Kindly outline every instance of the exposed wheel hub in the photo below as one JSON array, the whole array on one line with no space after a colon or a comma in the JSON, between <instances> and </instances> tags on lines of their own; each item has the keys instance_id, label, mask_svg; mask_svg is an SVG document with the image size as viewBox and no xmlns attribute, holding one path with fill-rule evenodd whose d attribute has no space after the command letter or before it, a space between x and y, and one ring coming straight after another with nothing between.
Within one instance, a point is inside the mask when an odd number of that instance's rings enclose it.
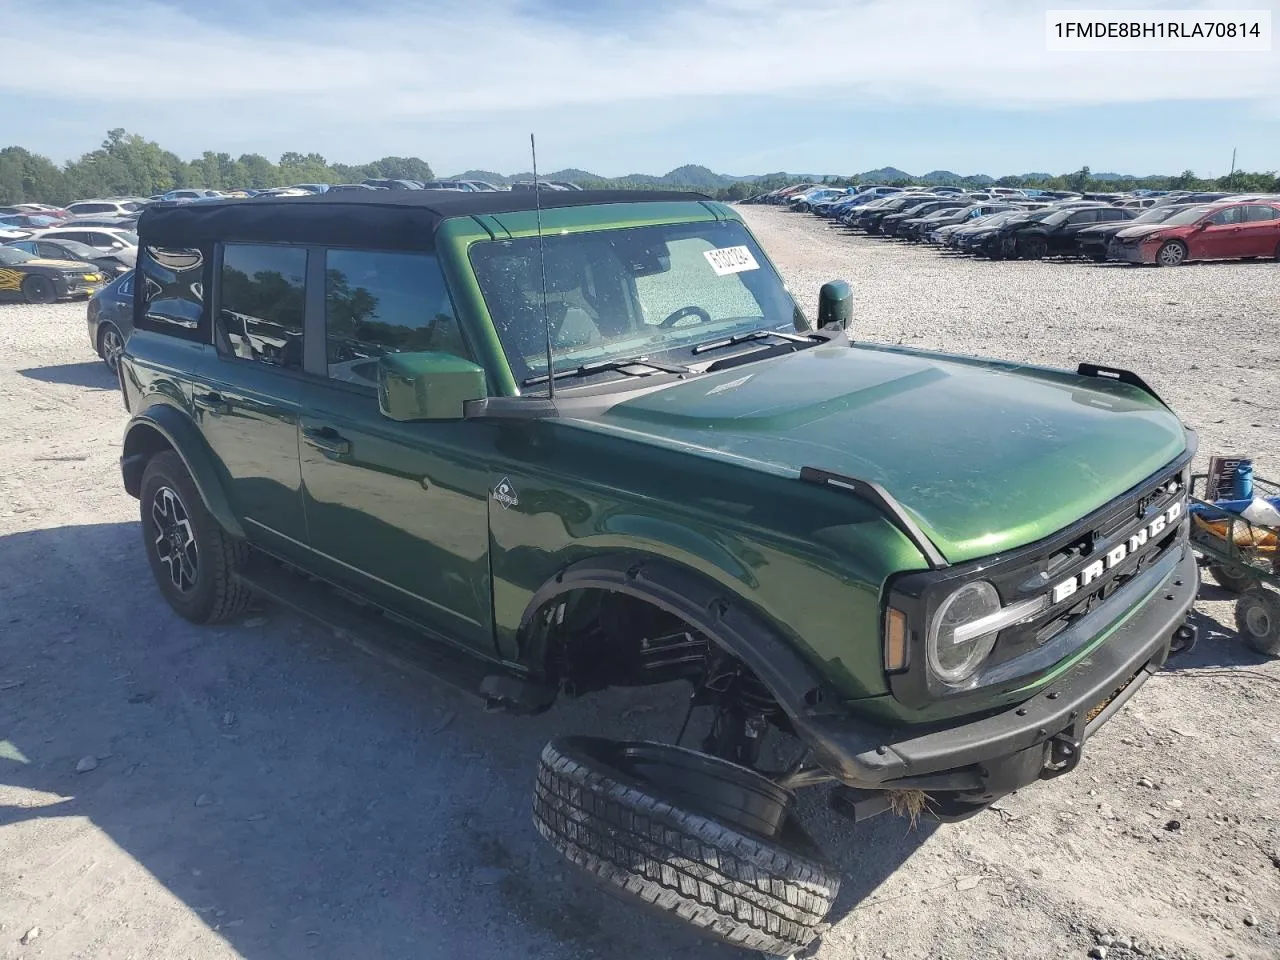
<instances>
[{"instance_id":1,"label":"exposed wheel hub","mask_svg":"<svg viewBox=\"0 0 1280 960\"><path fill-rule=\"evenodd\" d=\"M1268 612L1263 606L1259 605L1248 608L1245 618L1246 625L1250 633L1257 637L1264 637L1268 635L1271 629L1270 617Z\"/></svg>"}]
</instances>

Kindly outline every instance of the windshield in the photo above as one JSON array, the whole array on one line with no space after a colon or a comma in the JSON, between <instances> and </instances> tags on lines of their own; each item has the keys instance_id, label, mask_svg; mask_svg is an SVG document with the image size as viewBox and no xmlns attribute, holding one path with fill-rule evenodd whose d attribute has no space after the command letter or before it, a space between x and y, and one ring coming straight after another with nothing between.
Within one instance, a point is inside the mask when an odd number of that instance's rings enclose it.
<instances>
[{"instance_id":1,"label":"windshield","mask_svg":"<svg viewBox=\"0 0 1280 960\"><path fill-rule=\"evenodd\" d=\"M5 246L0 246L0 264L9 265L17 265L35 259L32 255L21 250Z\"/></svg>"},{"instance_id":2,"label":"windshield","mask_svg":"<svg viewBox=\"0 0 1280 960\"><path fill-rule=\"evenodd\" d=\"M742 223L718 221L638 227L545 237L545 266L540 262L538 238L480 242L471 247L470 260L516 382L547 373L542 272L545 268L546 322L549 326L556 371L611 359L636 357L689 359L677 356L700 342L757 330L795 331L808 329L808 322Z\"/></svg>"},{"instance_id":3,"label":"windshield","mask_svg":"<svg viewBox=\"0 0 1280 960\"><path fill-rule=\"evenodd\" d=\"M971 222L975 226L988 227L997 226L1018 217L1025 217L1028 211L1020 210L1010 210L996 213L981 217L976 218Z\"/></svg>"},{"instance_id":4,"label":"windshield","mask_svg":"<svg viewBox=\"0 0 1280 960\"><path fill-rule=\"evenodd\" d=\"M1131 221L1130 224L1156 223L1164 222L1181 208L1174 206L1165 206L1163 207L1155 207L1145 210Z\"/></svg>"},{"instance_id":5,"label":"windshield","mask_svg":"<svg viewBox=\"0 0 1280 960\"><path fill-rule=\"evenodd\" d=\"M99 251L83 243L77 241L65 239L59 239L57 242L60 247L70 255L86 259L94 259L100 256Z\"/></svg>"},{"instance_id":6,"label":"windshield","mask_svg":"<svg viewBox=\"0 0 1280 960\"><path fill-rule=\"evenodd\" d=\"M1178 207L1179 212L1171 216L1163 222L1171 226L1192 224L1213 210L1213 207L1206 205L1196 205L1188 207Z\"/></svg>"}]
</instances>

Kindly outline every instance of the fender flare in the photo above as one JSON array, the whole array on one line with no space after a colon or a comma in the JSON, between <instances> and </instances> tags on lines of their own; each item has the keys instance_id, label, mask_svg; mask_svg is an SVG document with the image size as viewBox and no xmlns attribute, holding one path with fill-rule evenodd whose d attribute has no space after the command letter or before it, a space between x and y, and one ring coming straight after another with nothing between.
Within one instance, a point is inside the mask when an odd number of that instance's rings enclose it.
<instances>
[{"instance_id":1,"label":"fender flare","mask_svg":"<svg viewBox=\"0 0 1280 960\"><path fill-rule=\"evenodd\" d=\"M163 449L172 449L182 460L206 507L217 523L229 534L240 539L245 539L244 531L231 507L217 462L200 432L185 413L165 403L157 403L132 417L125 431L121 468L125 489L133 496L139 496L143 471L151 456Z\"/></svg>"},{"instance_id":2,"label":"fender flare","mask_svg":"<svg viewBox=\"0 0 1280 960\"><path fill-rule=\"evenodd\" d=\"M658 556L636 552L596 555L570 564L544 583L532 596L521 619L519 635L526 638L533 629L535 616L549 603L578 589L602 589L642 599L681 619L745 663L768 688L793 721L830 714L838 710L838 697L797 649L795 642L754 605L721 583L683 565Z\"/></svg>"}]
</instances>

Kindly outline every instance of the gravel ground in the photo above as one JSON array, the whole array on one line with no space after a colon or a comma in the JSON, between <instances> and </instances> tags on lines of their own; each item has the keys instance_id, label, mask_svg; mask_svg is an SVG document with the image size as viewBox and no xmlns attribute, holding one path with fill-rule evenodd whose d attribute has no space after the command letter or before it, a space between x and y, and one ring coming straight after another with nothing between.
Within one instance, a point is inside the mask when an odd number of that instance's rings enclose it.
<instances>
[{"instance_id":1,"label":"gravel ground","mask_svg":"<svg viewBox=\"0 0 1280 960\"><path fill-rule=\"evenodd\" d=\"M669 737L678 723L678 692L657 689L584 698L533 720L482 714L430 682L401 674L283 612L266 607L223 629L195 628L171 614L153 587L138 543L137 504L121 491L116 460L125 416L111 379L85 343L83 304L0 307L0 672L0 958L263 958L326 957L609 958L642 955L683 960L742 956L620 905L576 877L537 837L528 821L532 774L541 744L557 731ZM1198 613L1205 637L1197 651L1154 679L1093 742L1075 775L1027 789L967 823L941 827L886 817L855 827L826 813L820 791L805 795L806 821L846 877L830 931L813 953L822 960L1083 957L1099 946L1110 956L1262 960L1280 955L1280 726L1275 722L1280 666L1251 655L1235 638L1225 594L1206 583ZM1204 449L1254 453L1260 475L1280 475L1279 267L1264 263L1145 271L1053 263L978 263L833 232L816 219L747 206L744 212L794 288L810 300L824 279L848 277L858 289L857 329L863 337L1060 364L1091 358L1139 370L1201 431Z\"/></svg>"}]
</instances>

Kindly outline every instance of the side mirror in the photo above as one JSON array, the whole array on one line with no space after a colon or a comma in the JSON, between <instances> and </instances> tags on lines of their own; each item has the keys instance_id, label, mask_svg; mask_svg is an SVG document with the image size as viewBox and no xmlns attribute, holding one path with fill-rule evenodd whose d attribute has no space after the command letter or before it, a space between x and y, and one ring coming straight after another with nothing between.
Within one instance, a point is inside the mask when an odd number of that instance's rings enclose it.
<instances>
[{"instance_id":1,"label":"side mirror","mask_svg":"<svg viewBox=\"0 0 1280 960\"><path fill-rule=\"evenodd\" d=\"M819 293L818 328L822 329L833 326L847 331L852 318L853 302L853 292L849 282L837 280L826 283L822 286Z\"/></svg>"},{"instance_id":2,"label":"side mirror","mask_svg":"<svg viewBox=\"0 0 1280 960\"><path fill-rule=\"evenodd\" d=\"M483 368L472 362L448 353L430 352L385 353L378 361L378 397L381 414L395 421L446 420L464 418L464 402L487 397L487 385Z\"/></svg>"}]
</instances>

